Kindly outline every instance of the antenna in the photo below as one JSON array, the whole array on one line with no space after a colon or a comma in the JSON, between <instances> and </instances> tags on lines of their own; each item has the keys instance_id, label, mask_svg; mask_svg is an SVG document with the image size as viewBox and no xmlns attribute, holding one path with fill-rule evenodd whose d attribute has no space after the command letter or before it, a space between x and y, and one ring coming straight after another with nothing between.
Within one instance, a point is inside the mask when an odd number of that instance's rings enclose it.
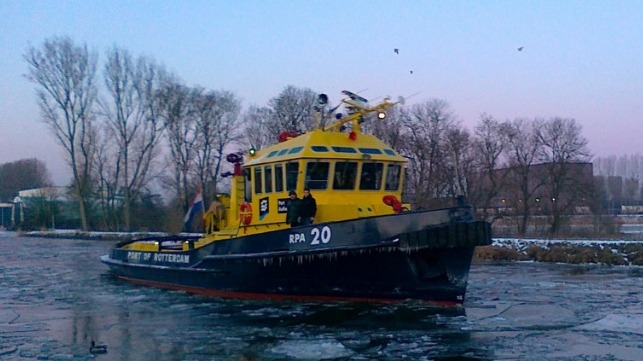
<instances>
[{"instance_id":1,"label":"antenna","mask_svg":"<svg viewBox=\"0 0 643 361\"><path fill-rule=\"evenodd\" d=\"M405 97L405 100L407 100L421 93L422 92L417 92L409 96Z\"/></svg>"},{"instance_id":2,"label":"antenna","mask_svg":"<svg viewBox=\"0 0 643 361\"><path fill-rule=\"evenodd\" d=\"M347 90L343 90L342 93L343 94L349 98L350 99L343 99L342 102L347 105L354 108L359 109L367 109L369 108L368 101L367 99Z\"/></svg>"}]
</instances>

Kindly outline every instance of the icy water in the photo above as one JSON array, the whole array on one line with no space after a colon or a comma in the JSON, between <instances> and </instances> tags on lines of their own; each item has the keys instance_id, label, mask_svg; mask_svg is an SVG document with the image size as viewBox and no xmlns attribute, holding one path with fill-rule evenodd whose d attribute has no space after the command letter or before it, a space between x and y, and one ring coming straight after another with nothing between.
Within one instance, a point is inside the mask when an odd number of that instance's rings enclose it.
<instances>
[{"instance_id":1,"label":"icy water","mask_svg":"<svg viewBox=\"0 0 643 361\"><path fill-rule=\"evenodd\" d=\"M0 360L346 360L643 360L643 268L637 267L578 266L555 264L513 263L475 264L472 268L465 307L457 309L432 308L415 304L380 305L220 300L133 285L110 277L98 256L107 253L113 242L19 238L7 232L0 234ZM92 340L107 346L107 354L92 355L89 351Z\"/></svg>"}]
</instances>

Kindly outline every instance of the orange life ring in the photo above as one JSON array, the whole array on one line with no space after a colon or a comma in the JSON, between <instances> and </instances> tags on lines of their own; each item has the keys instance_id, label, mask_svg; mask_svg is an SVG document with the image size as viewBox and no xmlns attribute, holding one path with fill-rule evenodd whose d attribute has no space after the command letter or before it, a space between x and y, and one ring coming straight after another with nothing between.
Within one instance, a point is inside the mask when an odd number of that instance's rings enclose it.
<instances>
[{"instance_id":1,"label":"orange life ring","mask_svg":"<svg viewBox=\"0 0 643 361\"><path fill-rule=\"evenodd\" d=\"M252 219L252 209L251 204L247 202L243 202L240 206L240 218L241 222L245 225L249 225L251 223Z\"/></svg>"},{"instance_id":2,"label":"orange life ring","mask_svg":"<svg viewBox=\"0 0 643 361\"><path fill-rule=\"evenodd\" d=\"M401 202L393 195L387 195L383 197L383 203L384 203L389 206L392 207L395 213L399 213L403 211L404 210Z\"/></svg>"}]
</instances>

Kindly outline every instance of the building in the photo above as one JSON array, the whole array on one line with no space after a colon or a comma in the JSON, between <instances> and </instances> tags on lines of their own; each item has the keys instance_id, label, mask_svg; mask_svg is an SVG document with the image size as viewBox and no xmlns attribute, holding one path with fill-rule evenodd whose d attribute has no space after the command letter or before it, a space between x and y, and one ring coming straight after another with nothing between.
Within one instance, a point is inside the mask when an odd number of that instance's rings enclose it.
<instances>
[{"instance_id":1,"label":"building","mask_svg":"<svg viewBox=\"0 0 643 361\"><path fill-rule=\"evenodd\" d=\"M12 217L11 217L14 205L13 203L0 203L0 230L1 230L13 227Z\"/></svg>"},{"instance_id":2,"label":"building","mask_svg":"<svg viewBox=\"0 0 643 361\"><path fill-rule=\"evenodd\" d=\"M18 197L22 199L33 198L42 198L53 201L67 201L69 200L67 196L68 190L66 187L41 187L43 188L38 188L23 190L19 191Z\"/></svg>"},{"instance_id":3,"label":"building","mask_svg":"<svg viewBox=\"0 0 643 361\"><path fill-rule=\"evenodd\" d=\"M590 207L594 181L593 174L593 164L588 162L581 162L577 163L546 163L531 165L526 168L517 167L497 169L481 180L482 186L478 188L482 194L481 199L486 199L486 214L504 214L509 215L520 214L527 204L531 215L547 215L552 213L554 209L565 214L587 213ZM477 208L485 208L484 204L479 204Z\"/></svg>"}]
</instances>

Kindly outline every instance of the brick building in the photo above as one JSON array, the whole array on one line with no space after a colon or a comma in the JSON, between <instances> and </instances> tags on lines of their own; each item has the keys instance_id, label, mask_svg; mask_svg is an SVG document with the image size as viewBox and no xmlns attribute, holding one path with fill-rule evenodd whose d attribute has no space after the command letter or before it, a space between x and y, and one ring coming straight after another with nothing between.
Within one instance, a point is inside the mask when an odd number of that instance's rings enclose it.
<instances>
[{"instance_id":1,"label":"brick building","mask_svg":"<svg viewBox=\"0 0 643 361\"><path fill-rule=\"evenodd\" d=\"M588 213L591 200L593 185L593 164L588 162L580 163L546 163L532 165L526 168L516 167L499 169L495 170L489 175L482 177L482 186L478 188L481 193L480 199L487 197L487 214L505 214L509 215L521 213L526 203L532 215L547 215L552 213L554 209L563 214ZM484 205L479 203L478 208L482 207Z\"/></svg>"}]
</instances>

